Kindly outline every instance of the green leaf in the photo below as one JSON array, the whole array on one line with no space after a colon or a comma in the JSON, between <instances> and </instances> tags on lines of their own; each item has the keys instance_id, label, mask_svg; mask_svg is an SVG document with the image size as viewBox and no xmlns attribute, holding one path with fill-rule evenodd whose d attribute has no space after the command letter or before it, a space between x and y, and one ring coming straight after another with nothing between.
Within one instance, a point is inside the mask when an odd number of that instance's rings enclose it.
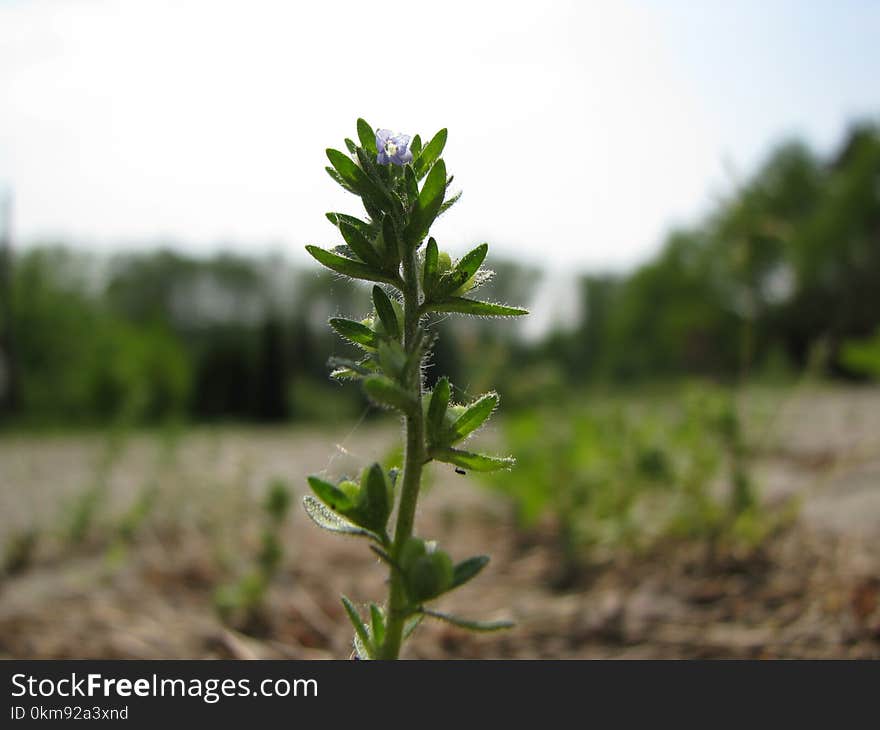
<instances>
[{"instance_id":1,"label":"green leaf","mask_svg":"<svg viewBox=\"0 0 880 730\"><path fill-rule=\"evenodd\" d=\"M411 204L418 200L419 194L418 182L411 165L406 165L404 175L408 202Z\"/></svg>"},{"instance_id":2,"label":"green leaf","mask_svg":"<svg viewBox=\"0 0 880 730\"><path fill-rule=\"evenodd\" d=\"M366 627L363 622L358 611L349 599L343 595L341 599L350 620L360 641L367 650L369 657L375 656L375 650Z\"/></svg>"},{"instance_id":3,"label":"green leaf","mask_svg":"<svg viewBox=\"0 0 880 730\"><path fill-rule=\"evenodd\" d=\"M377 150L375 140L375 133L368 123L364 119L360 118L356 122L358 136L361 146L367 152L373 155L377 155Z\"/></svg>"},{"instance_id":4,"label":"green leaf","mask_svg":"<svg viewBox=\"0 0 880 730\"><path fill-rule=\"evenodd\" d=\"M344 142L347 148L351 154L355 154L357 149L357 145L349 138L345 138Z\"/></svg>"},{"instance_id":5,"label":"green leaf","mask_svg":"<svg viewBox=\"0 0 880 730\"><path fill-rule=\"evenodd\" d=\"M378 463L374 464L364 471L361 482L361 499L358 505L358 518L356 522L379 533L384 533L388 518L393 508L393 492L390 484L382 468Z\"/></svg>"},{"instance_id":6,"label":"green leaf","mask_svg":"<svg viewBox=\"0 0 880 730\"><path fill-rule=\"evenodd\" d=\"M382 262L381 258L371 242L365 237L361 231L344 220L340 220L338 227L341 234L348 245L355 254L365 263L372 268L377 269L382 269Z\"/></svg>"},{"instance_id":7,"label":"green leaf","mask_svg":"<svg viewBox=\"0 0 880 730\"><path fill-rule=\"evenodd\" d=\"M411 413L416 403L412 396L395 382L386 376L378 375L371 375L363 380L363 386L369 398L378 405L393 408L406 413Z\"/></svg>"},{"instance_id":8,"label":"green leaf","mask_svg":"<svg viewBox=\"0 0 880 730\"><path fill-rule=\"evenodd\" d=\"M464 618L427 609L422 609L422 613L427 616L447 622L461 628L477 632L491 632L508 629L513 627L514 623L510 621L494 621L490 622L473 620Z\"/></svg>"},{"instance_id":9,"label":"green leaf","mask_svg":"<svg viewBox=\"0 0 880 730\"><path fill-rule=\"evenodd\" d=\"M411 140L409 148L414 158L418 157L421 152L422 148L422 143L420 135L416 134Z\"/></svg>"},{"instance_id":10,"label":"green leaf","mask_svg":"<svg viewBox=\"0 0 880 730\"><path fill-rule=\"evenodd\" d=\"M442 153L446 143L447 137L447 129L443 128L427 144L413 163L418 179L422 179ZM445 169L443 175L445 183Z\"/></svg>"},{"instance_id":11,"label":"green leaf","mask_svg":"<svg viewBox=\"0 0 880 730\"><path fill-rule=\"evenodd\" d=\"M434 294L439 299L444 299L461 288L473 278L485 258L488 251L488 244L484 243L478 246L459 260L453 269L442 276Z\"/></svg>"},{"instance_id":12,"label":"green leaf","mask_svg":"<svg viewBox=\"0 0 880 730\"><path fill-rule=\"evenodd\" d=\"M398 243L398 239L391 216L385 216L382 222L382 238L384 250L384 258L387 269L397 268L400 260L400 248Z\"/></svg>"},{"instance_id":13,"label":"green leaf","mask_svg":"<svg viewBox=\"0 0 880 730\"><path fill-rule=\"evenodd\" d=\"M461 258L455 267L455 271L459 272L464 275L465 281L471 278L477 271L485 259L488 252L488 243L482 243Z\"/></svg>"},{"instance_id":14,"label":"green leaf","mask_svg":"<svg viewBox=\"0 0 880 730\"><path fill-rule=\"evenodd\" d=\"M336 368L330 372L329 378L330 377L337 380L348 380L352 381L359 380L362 376L362 374L355 370L350 368Z\"/></svg>"},{"instance_id":15,"label":"green leaf","mask_svg":"<svg viewBox=\"0 0 880 730\"><path fill-rule=\"evenodd\" d=\"M446 171L445 164L441 158L432 168L423 186L411 217L406 233L406 240L409 246L413 248L417 247L427 234L441 207L443 202L445 191Z\"/></svg>"},{"instance_id":16,"label":"green leaf","mask_svg":"<svg viewBox=\"0 0 880 730\"><path fill-rule=\"evenodd\" d=\"M370 603L371 628L371 632L374 645L378 647L384 643L385 629L385 625L384 616L381 608L376 603Z\"/></svg>"},{"instance_id":17,"label":"green leaf","mask_svg":"<svg viewBox=\"0 0 880 730\"><path fill-rule=\"evenodd\" d=\"M343 222L349 224L361 233L368 240L373 238L375 234L375 225L364 221L354 216L342 213L334 212L328 212L325 215L330 222L337 227Z\"/></svg>"},{"instance_id":18,"label":"green leaf","mask_svg":"<svg viewBox=\"0 0 880 730\"><path fill-rule=\"evenodd\" d=\"M434 459L451 464L467 470L478 472L488 472L511 468L515 463L515 459L509 458L493 457L450 448L440 448L432 450L431 454Z\"/></svg>"},{"instance_id":19,"label":"green leaf","mask_svg":"<svg viewBox=\"0 0 880 730\"><path fill-rule=\"evenodd\" d=\"M437 382L432 393L429 405L427 419L427 429L432 441L440 434L443 428L445 414L447 410L450 397L450 384L448 378L442 376Z\"/></svg>"},{"instance_id":20,"label":"green leaf","mask_svg":"<svg viewBox=\"0 0 880 730\"><path fill-rule=\"evenodd\" d=\"M366 177L365 175L350 157L339 151L331 148L326 150L326 154L333 167L338 174L344 181L348 185L355 190L360 192Z\"/></svg>"},{"instance_id":21,"label":"green leaf","mask_svg":"<svg viewBox=\"0 0 880 730\"><path fill-rule=\"evenodd\" d=\"M333 167L327 166L325 169L330 177L348 192L358 195L357 191L347 182L343 178Z\"/></svg>"},{"instance_id":22,"label":"green leaf","mask_svg":"<svg viewBox=\"0 0 880 730\"><path fill-rule=\"evenodd\" d=\"M310 495L306 495L303 499L305 511L315 524L323 529L333 532L352 536L369 538L382 545L382 539L371 531L358 527L331 510L320 501Z\"/></svg>"},{"instance_id":23,"label":"green leaf","mask_svg":"<svg viewBox=\"0 0 880 730\"><path fill-rule=\"evenodd\" d=\"M355 361L348 358L334 357L328 358L328 366L332 368L351 370L357 375L362 376L366 376L371 374L376 370L372 360Z\"/></svg>"},{"instance_id":24,"label":"green leaf","mask_svg":"<svg viewBox=\"0 0 880 730\"><path fill-rule=\"evenodd\" d=\"M369 327L359 322L342 318L334 317L329 320L330 326L343 338L364 348L374 349L378 343L376 333Z\"/></svg>"},{"instance_id":25,"label":"green leaf","mask_svg":"<svg viewBox=\"0 0 880 730\"><path fill-rule=\"evenodd\" d=\"M401 337L401 331L397 316L393 306L389 298L383 289L378 286L374 286L372 292L372 297L378 316L382 323L386 332L392 339L399 340Z\"/></svg>"},{"instance_id":26,"label":"green leaf","mask_svg":"<svg viewBox=\"0 0 880 730\"><path fill-rule=\"evenodd\" d=\"M499 403L499 396L493 392L482 396L471 404L467 408L448 429L448 433L452 435L453 442L461 440L481 426L491 415Z\"/></svg>"},{"instance_id":27,"label":"green leaf","mask_svg":"<svg viewBox=\"0 0 880 730\"><path fill-rule=\"evenodd\" d=\"M461 562L454 567L453 588L460 586L474 578L490 561L489 555L475 556Z\"/></svg>"},{"instance_id":28,"label":"green leaf","mask_svg":"<svg viewBox=\"0 0 880 730\"><path fill-rule=\"evenodd\" d=\"M356 150L356 155L360 168L365 174L379 196L379 200L390 203L399 209L401 208L399 199L388 186L388 172L387 168L379 165L375 162L375 155L371 156L364 150L360 148Z\"/></svg>"},{"instance_id":29,"label":"green leaf","mask_svg":"<svg viewBox=\"0 0 880 730\"><path fill-rule=\"evenodd\" d=\"M352 278L384 283L399 286L398 280L392 276L378 272L366 264L347 258L313 245L307 245L306 250L320 263L326 267L338 273Z\"/></svg>"},{"instance_id":30,"label":"green leaf","mask_svg":"<svg viewBox=\"0 0 880 730\"><path fill-rule=\"evenodd\" d=\"M406 382L402 377L408 361L408 357L403 345L398 341L384 338L379 341L377 349L378 362L384 374L393 378L398 378L402 382Z\"/></svg>"},{"instance_id":31,"label":"green leaf","mask_svg":"<svg viewBox=\"0 0 880 730\"><path fill-rule=\"evenodd\" d=\"M462 195L462 191L459 191L452 196L452 197L445 200L440 209L438 216L444 213L456 203L458 202Z\"/></svg>"},{"instance_id":32,"label":"green leaf","mask_svg":"<svg viewBox=\"0 0 880 730\"><path fill-rule=\"evenodd\" d=\"M459 313L477 316L495 317L514 316L520 316L529 314L528 310L494 303L478 301L460 297L450 297L441 301L431 302L426 306L426 311Z\"/></svg>"},{"instance_id":33,"label":"green leaf","mask_svg":"<svg viewBox=\"0 0 880 730\"><path fill-rule=\"evenodd\" d=\"M430 297L438 280L438 259L439 253L437 243L432 236L428 241L425 252L425 256L423 270L423 288L426 298Z\"/></svg>"},{"instance_id":34,"label":"green leaf","mask_svg":"<svg viewBox=\"0 0 880 730\"><path fill-rule=\"evenodd\" d=\"M334 485L315 476L309 476L307 479L309 485L316 495L327 507L337 512L341 512L350 509L353 505L350 499L344 492Z\"/></svg>"},{"instance_id":35,"label":"green leaf","mask_svg":"<svg viewBox=\"0 0 880 730\"><path fill-rule=\"evenodd\" d=\"M381 207L390 203L386 193L378 187L375 183L350 157L339 151L331 148L326 150L326 154L333 167L345 183L356 193L365 199L365 205L370 204Z\"/></svg>"}]
</instances>

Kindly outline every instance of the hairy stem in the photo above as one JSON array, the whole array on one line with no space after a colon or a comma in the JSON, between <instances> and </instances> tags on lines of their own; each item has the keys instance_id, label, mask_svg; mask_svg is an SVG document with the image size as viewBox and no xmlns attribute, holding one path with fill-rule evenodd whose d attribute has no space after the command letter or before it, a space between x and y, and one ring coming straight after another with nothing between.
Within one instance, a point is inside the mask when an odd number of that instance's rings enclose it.
<instances>
[{"instance_id":1,"label":"hairy stem","mask_svg":"<svg viewBox=\"0 0 880 730\"><path fill-rule=\"evenodd\" d=\"M421 404L422 391L421 368L417 368L407 386L413 394L418 407L404 419L405 441L404 466L399 506L391 554L394 562L399 563L400 551L407 540L412 534L425 454L424 419ZM396 659L399 655L406 616L407 601L402 578L398 570L391 568L385 639L379 653L380 659ZM411 353L418 345L419 323L419 289L414 251L403 259L404 284L404 342L406 350Z\"/></svg>"}]
</instances>

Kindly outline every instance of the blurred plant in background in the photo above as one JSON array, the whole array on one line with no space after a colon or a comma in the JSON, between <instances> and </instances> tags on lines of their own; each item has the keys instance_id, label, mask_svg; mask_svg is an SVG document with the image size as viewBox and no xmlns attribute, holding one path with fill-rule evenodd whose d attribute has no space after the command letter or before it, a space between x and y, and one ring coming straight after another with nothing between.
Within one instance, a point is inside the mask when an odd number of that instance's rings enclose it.
<instances>
[{"instance_id":1,"label":"blurred plant in background","mask_svg":"<svg viewBox=\"0 0 880 730\"><path fill-rule=\"evenodd\" d=\"M873 337L861 339L853 339L845 341L841 349L840 360L843 367L850 371L876 379L880 379L880 327Z\"/></svg>"},{"instance_id":2,"label":"blurred plant in background","mask_svg":"<svg viewBox=\"0 0 880 730\"><path fill-rule=\"evenodd\" d=\"M724 388L693 384L674 396L650 394L599 396L520 413L504 422L505 443L519 458L515 472L486 476L486 485L511 497L518 527L526 535L549 517L560 563L551 580L559 588L567 587L593 562L603 560L620 549L639 552L668 537L705 541L708 559L713 559L720 547L753 550L790 515L761 506L750 464L749 449L731 391Z\"/></svg>"},{"instance_id":3,"label":"blurred plant in background","mask_svg":"<svg viewBox=\"0 0 880 730\"><path fill-rule=\"evenodd\" d=\"M284 481L276 479L268 485L263 502L263 526L260 535L260 545L251 565L245 568L243 574L234 581L219 586L214 592L214 605L221 618L232 626L250 631L258 631L263 618L266 596L272 581L280 567L284 556L281 535L289 510L292 497L290 489Z\"/></svg>"}]
</instances>

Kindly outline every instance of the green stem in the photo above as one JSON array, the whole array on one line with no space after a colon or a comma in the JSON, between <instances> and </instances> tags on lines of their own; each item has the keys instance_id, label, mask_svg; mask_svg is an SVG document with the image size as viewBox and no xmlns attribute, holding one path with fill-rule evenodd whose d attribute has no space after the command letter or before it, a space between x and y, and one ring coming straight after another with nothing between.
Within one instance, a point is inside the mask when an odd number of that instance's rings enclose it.
<instances>
[{"instance_id":1,"label":"green stem","mask_svg":"<svg viewBox=\"0 0 880 730\"><path fill-rule=\"evenodd\" d=\"M404 419L405 439L404 467L398 512L391 554L394 562L398 563L402 547L412 535L415 515L425 457L424 420L421 404L422 392L421 368L417 368L409 384L418 407ZM405 621L407 617L407 601L402 578L398 570L391 568L385 639L379 653L380 659L396 659L399 655ZM419 290L414 252L403 259L404 283L404 343L408 353L418 346L419 322Z\"/></svg>"}]
</instances>

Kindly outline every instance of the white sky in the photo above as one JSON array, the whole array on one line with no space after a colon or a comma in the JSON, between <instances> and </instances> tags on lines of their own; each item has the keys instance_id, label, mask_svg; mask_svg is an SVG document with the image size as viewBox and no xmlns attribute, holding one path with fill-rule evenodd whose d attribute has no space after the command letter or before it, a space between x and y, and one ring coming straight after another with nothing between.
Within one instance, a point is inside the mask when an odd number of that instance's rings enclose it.
<instances>
[{"instance_id":1,"label":"white sky","mask_svg":"<svg viewBox=\"0 0 880 730\"><path fill-rule=\"evenodd\" d=\"M0 180L15 189L15 234L20 242L55 237L108 251L166 239L193 251L282 249L298 259L303 243L336 244L335 232L322 215L327 210L357 211L357 200L338 190L324 171L324 147L342 148L359 115L377 126L428 136L444 125L451 130L445 158L465 197L435 228L440 245L459 255L468 246L488 239L497 253L541 261L554 270L626 268L654 252L671 224L692 220L737 179L750 173L776 140L797 133L823 152L833 148L852 119L880 112L880 2L457 2L221 2L217 0L0 0Z\"/></svg>"}]
</instances>

